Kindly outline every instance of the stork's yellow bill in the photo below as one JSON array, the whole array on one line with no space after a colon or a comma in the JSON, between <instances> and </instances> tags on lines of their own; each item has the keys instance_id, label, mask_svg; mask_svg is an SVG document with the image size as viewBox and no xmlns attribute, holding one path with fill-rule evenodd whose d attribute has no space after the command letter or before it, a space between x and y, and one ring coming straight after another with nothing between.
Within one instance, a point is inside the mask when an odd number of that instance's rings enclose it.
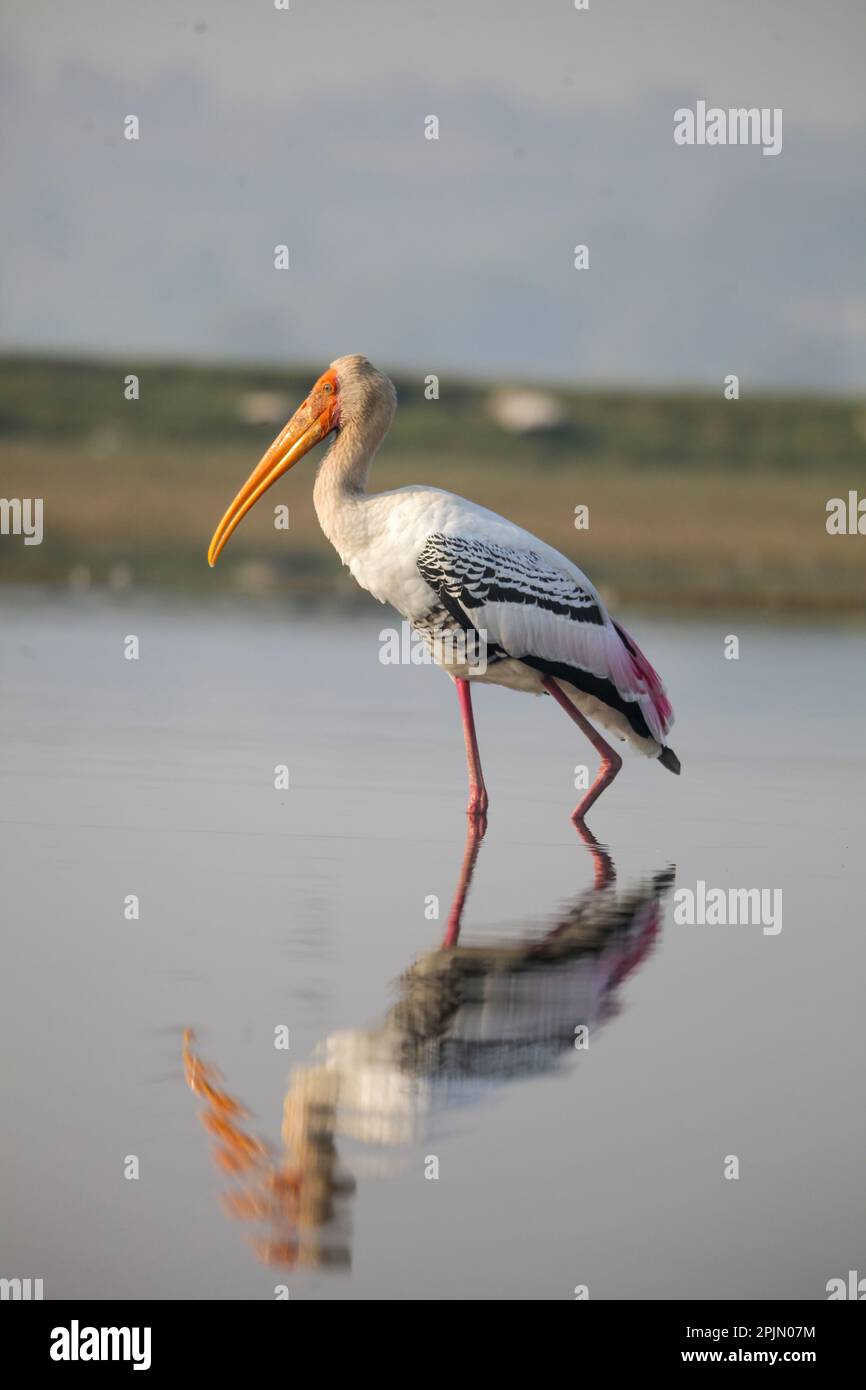
<instances>
[{"instance_id":1,"label":"stork's yellow bill","mask_svg":"<svg viewBox=\"0 0 866 1390\"><path fill-rule=\"evenodd\" d=\"M339 422L339 411L336 370L332 367L320 377L307 397L268 449L226 511L215 531L208 550L208 564L213 566L236 528L262 495L317 444L336 428Z\"/></svg>"}]
</instances>

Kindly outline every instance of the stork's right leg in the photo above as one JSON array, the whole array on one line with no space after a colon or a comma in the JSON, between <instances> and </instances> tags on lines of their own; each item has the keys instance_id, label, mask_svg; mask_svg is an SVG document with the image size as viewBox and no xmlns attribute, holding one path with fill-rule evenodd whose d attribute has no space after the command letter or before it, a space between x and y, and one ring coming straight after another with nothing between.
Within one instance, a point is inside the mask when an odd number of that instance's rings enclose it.
<instances>
[{"instance_id":1,"label":"stork's right leg","mask_svg":"<svg viewBox=\"0 0 866 1390\"><path fill-rule=\"evenodd\" d=\"M482 771L472 709L470 685L468 679L454 678L460 706L466 749L470 796L466 814L471 817L485 817L489 802Z\"/></svg>"},{"instance_id":2,"label":"stork's right leg","mask_svg":"<svg viewBox=\"0 0 866 1390\"><path fill-rule=\"evenodd\" d=\"M548 676L544 676L542 682L545 688L578 726L590 741L601 757L601 763L596 779L572 814L572 821L577 825L582 825L586 814L604 790L614 779L622 766L622 759L581 713L577 709L555 680Z\"/></svg>"}]
</instances>

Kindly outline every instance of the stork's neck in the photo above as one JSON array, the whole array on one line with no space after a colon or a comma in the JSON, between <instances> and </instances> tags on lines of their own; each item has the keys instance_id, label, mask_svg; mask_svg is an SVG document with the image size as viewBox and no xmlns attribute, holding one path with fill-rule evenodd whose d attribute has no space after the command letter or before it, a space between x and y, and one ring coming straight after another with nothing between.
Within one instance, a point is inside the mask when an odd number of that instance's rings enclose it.
<instances>
[{"instance_id":1,"label":"stork's neck","mask_svg":"<svg viewBox=\"0 0 866 1390\"><path fill-rule=\"evenodd\" d=\"M349 421L339 430L318 471L313 496L315 510L323 532L342 555L348 539L347 531L355 531L358 523L358 513L367 497L366 487L372 460L390 425L390 417L372 415L361 421Z\"/></svg>"}]
</instances>

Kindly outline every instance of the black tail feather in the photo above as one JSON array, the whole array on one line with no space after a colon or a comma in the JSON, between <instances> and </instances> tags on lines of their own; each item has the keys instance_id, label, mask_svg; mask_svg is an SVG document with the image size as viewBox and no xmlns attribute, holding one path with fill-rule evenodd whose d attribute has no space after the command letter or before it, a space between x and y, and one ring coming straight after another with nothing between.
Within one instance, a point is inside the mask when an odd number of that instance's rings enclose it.
<instances>
[{"instance_id":1,"label":"black tail feather","mask_svg":"<svg viewBox=\"0 0 866 1390\"><path fill-rule=\"evenodd\" d=\"M675 774L679 775L681 771L681 765L677 756L671 748L664 747L658 756L658 760L666 769Z\"/></svg>"}]
</instances>

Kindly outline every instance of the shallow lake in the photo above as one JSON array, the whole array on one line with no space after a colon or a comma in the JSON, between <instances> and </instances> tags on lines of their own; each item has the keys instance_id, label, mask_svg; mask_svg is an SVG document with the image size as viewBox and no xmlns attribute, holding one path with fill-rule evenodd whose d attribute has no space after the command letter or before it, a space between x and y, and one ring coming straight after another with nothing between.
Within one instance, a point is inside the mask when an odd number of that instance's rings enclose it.
<instances>
[{"instance_id":1,"label":"shallow lake","mask_svg":"<svg viewBox=\"0 0 866 1390\"><path fill-rule=\"evenodd\" d=\"M862 632L623 617L664 675L676 708L680 779L633 755L589 819L605 851L582 843L570 823L576 766L596 759L553 702L482 688L474 701L492 811L475 863L465 838L465 770L457 701L440 671L380 662L380 631L395 621L386 609L301 614L271 603L208 607L6 591L0 603L2 778L4 1197L3 1276L43 1278L46 1298L270 1298L284 1285L292 1299L572 1299L580 1285L594 1298L824 1298L827 1280L866 1267L863 997L864 665ZM675 892L710 888L782 890L776 924L679 924ZM466 893L458 938L451 906L462 876ZM739 660L722 655L729 632L740 635ZM139 660L124 659L128 636L139 638Z\"/></svg>"}]
</instances>

